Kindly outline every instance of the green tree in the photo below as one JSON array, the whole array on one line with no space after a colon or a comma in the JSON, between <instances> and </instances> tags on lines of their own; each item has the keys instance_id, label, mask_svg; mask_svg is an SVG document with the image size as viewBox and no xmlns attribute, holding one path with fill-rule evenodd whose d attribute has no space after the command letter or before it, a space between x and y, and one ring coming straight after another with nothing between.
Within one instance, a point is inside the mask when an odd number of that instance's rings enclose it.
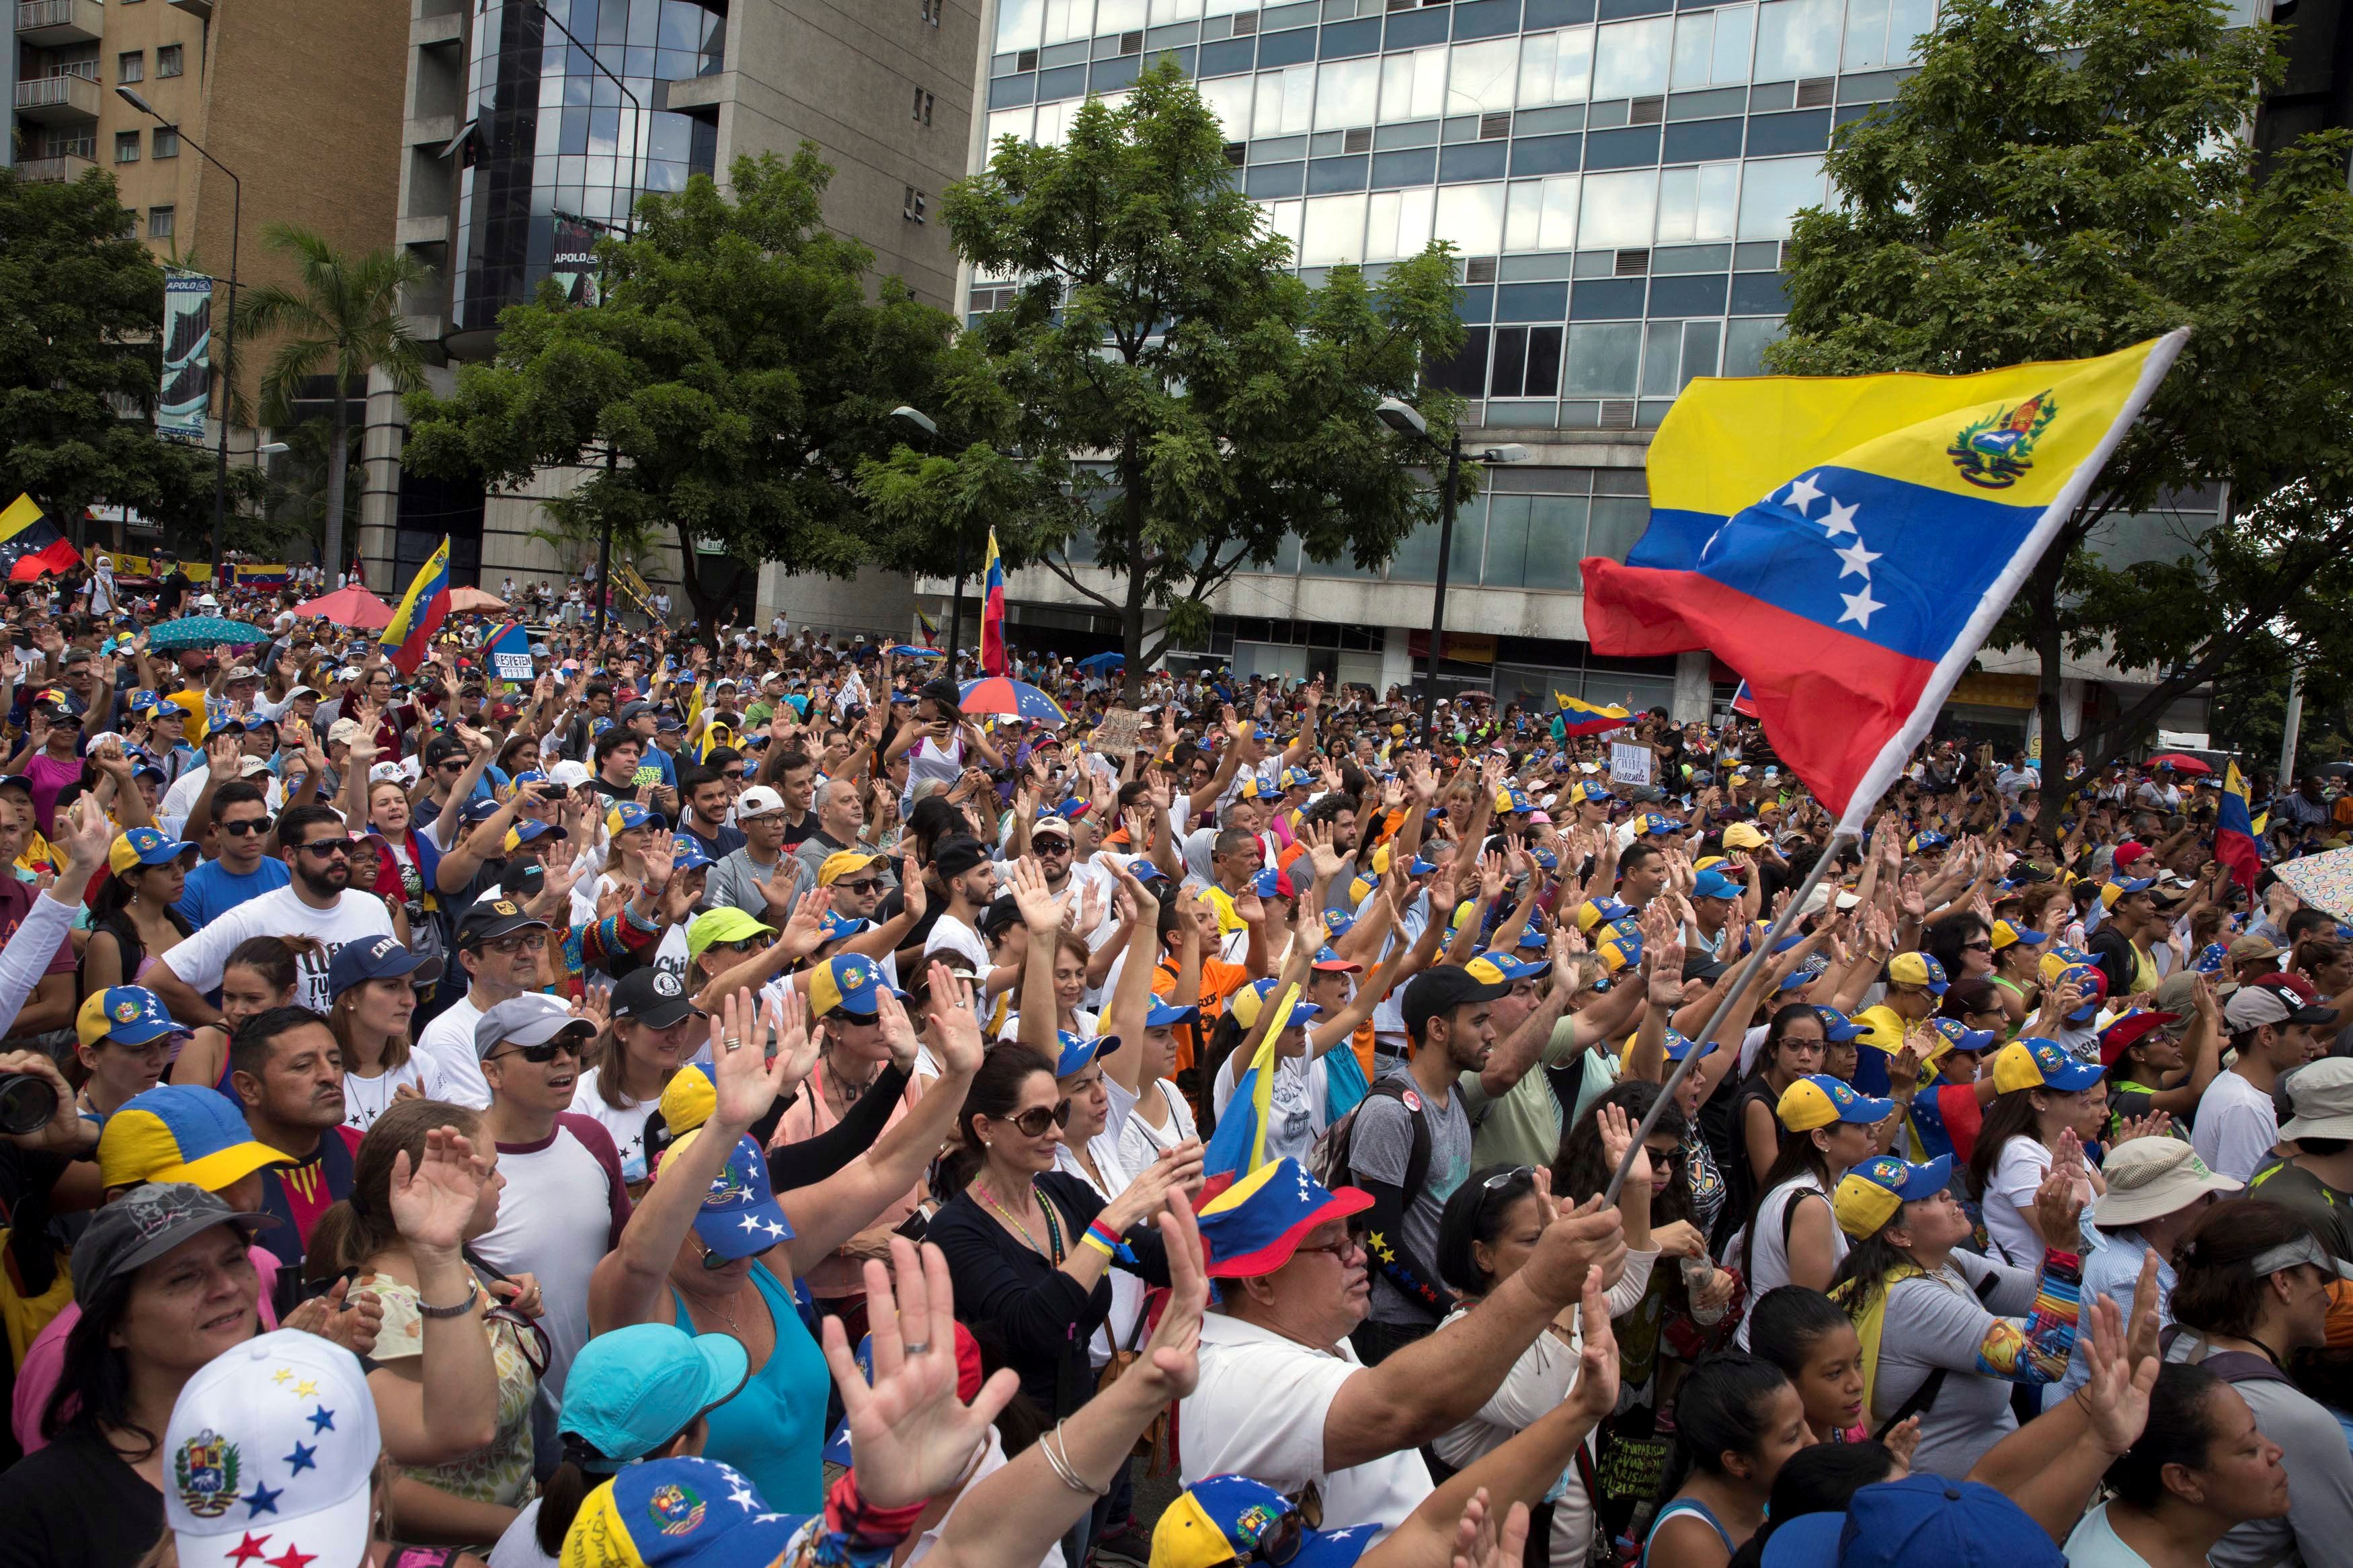
<instances>
[{"instance_id":1,"label":"green tree","mask_svg":"<svg viewBox=\"0 0 2353 1568\"><path fill-rule=\"evenodd\" d=\"M287 224L272 224L265 231L265 242L291 259L297 272L294 285L265 284L247 289L237 316L238 337L284 334L269 354L261 380L263 405L274 423L290 416L305 377L323 374L332 378L324 505L324 563L332 579L342 572L353 389L356 384L364 400L368 372L381 369L395 390L408 394L424 384L422 346L406 326L401 295L429 279L429 269L399 246L347 257L313 231Z\"/></svg>"},{"instance_id":2,"label":"green tree","mask_svg":"<svg viewBox=\"0 0 2353 1568\"><path fill-rule=\"evenodd\" d=\"M953 321L917 300L897 277L883 277L869 299L870 249L824 226L821 199L833 173L806 142L788 164L772 154L735 162L732 198L700 175L682 193L642 198L634 237L599 241L606 295L596 308L568 308L551 284L533 302L503 311L495 359L461 371L452 398L414 395L406 462L421 471L518 484L539 468L613 458L551 508L561 529L593 536L609 521L617 542L675 530L688 593L705 637L716 633L717 607L699 572L695 541L714 537L747 566L777 560L792 570L849 575L874 553L865 507L850 481L860 460L889 452L892 407L924 400Z\"/></svg>"},{"instance_id":3,"label":"green tree","mask_svg":"<svg viewBox=\"0 0 2353 1568\"><path fill-rule=\"evenodd\" d=\"M2099 355L2188 324L2187 351L2043 557L1990 640L2036 651L2046 766L2056 784L2043 794L2046 831L2071 789L2147 736L2167 707L2276 638L2322 647L2342 637L2344 600L2333 585L2353 535L2353 200L2344 176L2353 135L2324 132L2286 146L2261 171L2244 131L2280 69L2273 27L2227 29L2208 0L1949 0L1913 75L1888 108L1845 128L1827 159L1837 203L1799 216L1787 263L1788 336L1767 353L1770 367L1789 373L1971 372L2020 362ZM2098 652L2158 678L2126 710L2077 737L2085 768L2067 777L2059 721L2062 658ZM2171 559L2111 565L2148 551L2150 517L2174 498L2227 486L2227 513Z\"/></svg>"},{"instance_id":4,"label":"green tree","mask_svg":"<svg viewBox=\"0 0 2353 1568\"><path fill-rule=\"evenodd\" d=\"M27 183L12 169L0 169L0 507L26 491L62 530L93 503L126 505L164 527L173 548L185 553L208 518L214 483L213 454L195 445L159 439L151 422L159 384L164 273L142 245L130 237L133 215L119 204L112 176L95 170L70 183Z\"/></svg>"},{"instance_id":5,"label":"green tree","mask_svg":"<svg viewBox=\"0 0 2353 1568\"><path fill-rule=\"evenodd\" d=\"M1240 568L1271 563L1287 535L1297 535L1308 560L1377 567L1437 510L1435 493L1411 465L1423 458L1374 416L1383 396L1416 397L1421 366L1460 349L1452 262L1442 245L1393 266L1375 286L1355 267L1335 268L1319 289L1290 272L1291 248L1238 188L1218 123L1181 69L1166 60L1146 70L1119 107L1095 99L1081 108L1063 147L1001 141L987 170L952 186L942 204L960 253L983 276L1017 279L1016 297L959 338L942 365L942 455L901 450L860 482L902 547L931 550L929 570L943 569L939 545L995 523L1008 563L1042 563L1082 597L1119 616L1131 688L1174 640L1207 633L1209 597ZM1450 436L1456 400L1429 393L1419 405L1440 441ZM1093 585L1070 560L1074 547L1120 584L1116 595ZM1167 630L1146 646L1147 613L1166 614Z\"/></svg>"}]
</instances>

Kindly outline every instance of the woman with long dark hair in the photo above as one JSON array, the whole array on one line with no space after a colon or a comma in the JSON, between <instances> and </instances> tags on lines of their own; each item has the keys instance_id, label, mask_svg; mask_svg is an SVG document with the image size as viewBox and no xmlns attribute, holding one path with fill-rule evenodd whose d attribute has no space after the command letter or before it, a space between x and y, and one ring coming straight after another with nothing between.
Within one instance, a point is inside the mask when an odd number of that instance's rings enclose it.
<instances>
[{"instance_id":1,"label":"woman with long dark hair","mask_svg":"<svg viewBox=\"0 0 2353 1568\"><path fill-rule=\"evenodd\" d=\"M75 1299L83 1314L67 1336L62 1372L41 1418L47 1446L0 1474L0 1519L6 1521L8 1558L44 1568L127 1568L162 1535L164 1489L174 1481L163 1438L182 1385L213 1358L259 1333L259 1279L249 1257L250 1232L268 1219L235 1212L221 1198L190 1183L159 1183L142 1187L99 1212L75 1248L72 1262Z\"/></svg>"},{"instance_id":2,"label":"woman with long dark hair","mask_svg":"<svg viewBox=\"0 0 2353 1568\"><path fill-rule=\"evenodd\" d=\"M312 939L253 936L239 943L225 962L220 989L221 1024L198 1027L173 1062L168 1080L181 1084L196 1084L229 1092L229 1040L235 1030L265 1012L293 1005L299 976L297 946L312 947Z\"/></svg>"},{"instance_id":3,"label":"woman with long dark hair","mask_svg":"<svg viewBox=\"0 0 2353 1568\"><path fill-rule=\"evenodd\" d=\"M1006 766L1005 760L990 737L961 711L958 689L953 680L943 679L929 682L920 689L913 722L901 727L884 751L885 762L908 754L907 782L900 801L902 813L913 810L913 790L929 779L953 785L975 756L990 769Z\"/></svg>"},{"instance_id":4,"label":"woman with long dark hair","mask_svg":"<svg viewBox=\"0 0 2353 1568\"><path fill-rule=\"evenodd\" d=\"M1816 1442L1798 1392L1779 1368L1757 1357L1732 1350L1704 1357L1683 1382L1676 1399L1676 1452L1641 1558L1644 1568L1722 1568L1761 1525L1776 1478L1788 1458Z\"/></svg>"},{"instance_id":5,"label":"woman with long dark hair","mask_svg":"<svg viewBox=\"0 0 2353 1568\"><path fill-rule=\"evenodd\" d=\"M2208 1568L2215 1549L2232 1530L2252 1521L2279 1520L2289 1513L2292 1495L2282 1447L2260 1429L2254 1413L2240 1392L2202 1366L2175 1363L2162 1366L2150 1391L2146 1426L2130 1448L2115 1459L2105 1476L2110 1498L2087 1512L2064 1543L2070 1568Z\"/></svg>"},{"instance_id":6,"label":"woman with long dark hair","mask_svg":"<svg viewBox=\"0 0 2353 1568\"><path fill-rule=\"evenodd\" d=\"M1741 1087L1736 1103L1736 1121L1745 1159L1735 1162L1729 1173L1734 1204L1745 1215L1779 1152L1781 1128L1774 1113L1781 1096L1798 1079L1824 1072L1824 1056L1831 1030L1823 1014L1835 1012L1803 1003L1788 1003L1774 1011L1754 1069ZM1854 1025L1841 1022L1841 1030L1850 1041L1862 1033Z\"/></svg>"},{"instance_id":7,"label":"woman with long dark hair","mask_svg":"<svg viewBox=\"0 0 2353 1568\"><path fill-rule=\"evenodd\" d=\"M1764 1177L1739 1247L1740 1270L1754 1295L1791 1283L1826 1290L1847 1247L1832 1213L1831 1197L1843 1173L1873 1154L1877 1127L1896 1112L1894 1101L1860 1096L1850 1086L1825 1074L1793 1083L1777 1103L1776 1115L1782 1131L1780 1150ZM1744 1320L1736 1342L1746 1349L1750 1326Z\"/></svg>"},{"instance_id":8,"label":"woman with long dark hair","mask_svg":"<svg viewBox=\"0 0 2353 1568\"><path fill-rule=\"evenodd\" d=\"M193 932L192 923L174 907L197 858L197 845L174 840L153 828L139 828L117 837L108 858L112 873L91 904L90 934L83 951L79 980L81 997L114 985L142 984L146 970L157 956Z\"/></svg>"},{"instance_id":9,"label":"woman with long dark hair","mask_svg":"<svg viewBox=\"0 0 2353 1568\"><path fill-rule=\"evenodd\" d=\"M2031 1268L2047 1245L2073 1250L2072 1236L2052 1236L2039 1230L2036 1194L2065 1139L2081 1140L2088 1091L2101 1081L2102 1068L2079 1059L2054 1041L2031 1037L2014 1041L1995 1054L1990 1068L1996 1093L1984 1116L1968 1163L1969 1191L1981 1205L1992 1256L2014 1268ZM2102 1190L2096 1174L2076 1162L2084 1203Z\"/></svg>"}]
</instances>

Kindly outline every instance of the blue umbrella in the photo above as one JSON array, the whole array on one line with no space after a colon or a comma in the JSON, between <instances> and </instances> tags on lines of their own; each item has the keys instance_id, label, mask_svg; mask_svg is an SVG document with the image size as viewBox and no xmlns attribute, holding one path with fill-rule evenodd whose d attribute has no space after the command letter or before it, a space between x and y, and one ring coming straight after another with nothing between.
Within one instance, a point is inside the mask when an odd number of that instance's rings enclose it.
<instances>
[{"instance_id":1,"label":"blue umbrella","mask_svg":"<svg viewBox=\"0 0 2353 1568\"><path fill-rule=\"evenodd\" d=\"M1080 668L1093 674L1100 674L1111 669L1124 667L1125 657L1124 653L1113 651L1096 654L1078 661Z\"/></svg>"},{"instance_id":2,"label":"blue umbrella","mask_svg":"<svg viewBox=\"0 0 2353 1568\"><path fill-rule=\"evenodd\" d=\"M940 649L904 644L892 646L886 651L891 655L900 658L923 659L942 658L944 654Z\"/></svg>"},{"instance_id":3,"label":"blue umbrella","mask_svg":"<svg viewBox=\"0 0 2353 1568\"><path fill-rule=\"evenodd\" d=\"M1059 725L1068 721L1063 709L1050 696L1031 684L999 676L965 682L960 689L960 705L965 711L1009 715L1038 722Z\"/></svg>"}]
</instances>

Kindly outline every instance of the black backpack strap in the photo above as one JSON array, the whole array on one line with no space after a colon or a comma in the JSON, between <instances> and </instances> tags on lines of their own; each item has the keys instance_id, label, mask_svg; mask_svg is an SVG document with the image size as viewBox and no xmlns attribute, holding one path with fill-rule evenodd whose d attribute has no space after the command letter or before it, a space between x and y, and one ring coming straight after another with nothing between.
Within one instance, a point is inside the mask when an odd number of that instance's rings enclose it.
<instances>
[{"instance_id":1,"label":"black backpack strap","mask_svg":"<svg viewBox=\"0 0 2353 1568\"><path fill-rule=\"evenodd\" d=\"M1393 1075L1369 1086L1366 1096L1382 1095L1399 1100L1408 1110L1412 1136L1402 1190L1408 1204L1423 1189L1432 1155L1432 1138L1426 1108L1420 1105L1418 1087ZM1414 1098L1406 1098L1410 1090Z\"/></svg>"},{"instance_id":2,"label":"black backpack strap","mask_svg":"<svg viewBox=\"0 0 2353 1568\"><path fill-rule=\"evenodd\" d=\"M1925 1414L1932 1407L1945 1384L1949 1369L1940 1367L1933 1370L1916 1389L1873 1434L1874 1439L1883 1441L1892 1429L1912 1415ZM1999 1277L1989 1274L1973 1288L1980 1302L1988 1301L2000 1284Z\"/></svg>"}]
</instances>

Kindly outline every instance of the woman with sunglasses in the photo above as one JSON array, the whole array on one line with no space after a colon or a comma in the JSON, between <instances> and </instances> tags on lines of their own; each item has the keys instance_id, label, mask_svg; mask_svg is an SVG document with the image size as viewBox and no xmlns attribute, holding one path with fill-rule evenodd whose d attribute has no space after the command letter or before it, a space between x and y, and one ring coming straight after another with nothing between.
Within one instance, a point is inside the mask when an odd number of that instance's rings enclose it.
<instances>
[{"instance_id":1,"label":"woman with sunglasses","mask_svg":"<svg viewBox=\"0 0 2353 1568\"><path fill-rule=\"evenodd\" d=\"M117 836L108 859L111 875L90 905L90 937L81 955L80 985L82 996L119 984L140 984L155 957L193 932L193 923L175 908L198 854L196 845L176 841L151 826Z\"/></svg>"},{"instance_id":2,"label":"woman with sunglasses","mask_svg":"<svg viewBox=\"0 0 2353 1568\"><path fill-rule=\"evenodd\" d=\"M495 1226L501 1189L497 1151L478 1112L449 1103L413 1099L392 1105L360 1142L351 1196L331 1206L311 1229L304 1270L313 1282L347 1277L379 1300L384 1314L368 1378L386 1454L402 1469L392 1489L400 1534L408 1542L479 1546L499 1539L531 1490L533 1469L532 1407L548 1350L538 1326L506 1306L462 1255L464 1247ZM527 1310L536 1310L536 1287L524 1280L497 1286Z\"/></svg>"},{"instance_id":3,"label":"woman with sunglasses","mask_svg":"<svg viewBox=\"0 0 2353 1568\"><path fill-rule=\"evenodd\" d=\"M714 1091L706 1121L661 1156L652 1186L630 1215L616 1248L597 1261L588 1289L591 1332L604 1333L636 1322L667 1322L693 1333L727 1332L744 1343L752 1384L713 1418L708 1455L736 1466L778 1509L809 1512L821 1501L823 1424L827 1407L825 1368L793 1296L793 1277L832 1255L916 1183L939 1148L983 1052L967 991L934 966L930 994L943 1074L906 1115L864 1152L825 1179L773 1196L765 1157L749 1133L785 1089L801 1089L818 1057L799 1006L759 1008L749 991L727 994L708 1023ZM895 994L884 993L877 1003L888 1031L913 1033Z\"/></svg>"}]
</instances>

